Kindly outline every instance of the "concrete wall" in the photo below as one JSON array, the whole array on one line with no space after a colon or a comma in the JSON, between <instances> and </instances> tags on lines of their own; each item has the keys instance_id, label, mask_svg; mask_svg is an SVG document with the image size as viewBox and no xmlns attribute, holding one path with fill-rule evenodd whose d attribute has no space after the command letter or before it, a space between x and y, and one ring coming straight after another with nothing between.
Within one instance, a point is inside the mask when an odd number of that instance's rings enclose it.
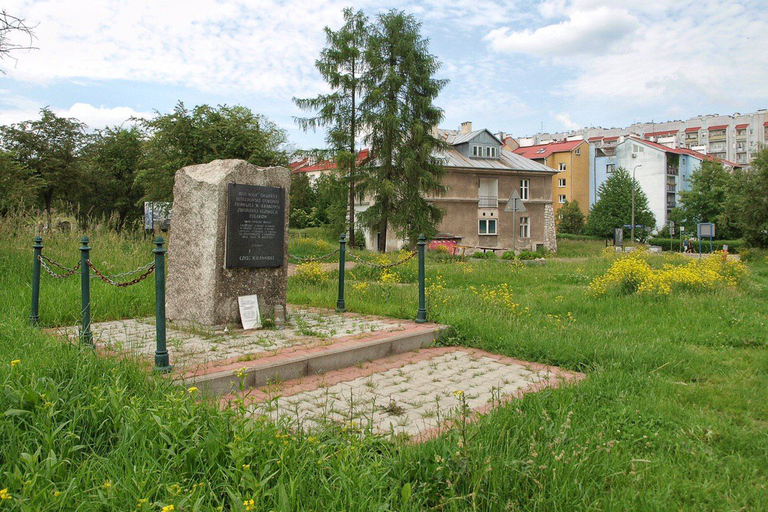
<instances>
[{"instance_id":1,"label":"concrete wall","mask_svg":"<svg viewBox=\"0 0 768 512\"><path fill-rule=\"evenodd\" d=\"M656 228L659 229L666 223L667 217L666 187L667 179L667 158L665 152L633 141L627 140L617 146L616 151L617 168L622 166L632 177L633 169L639 165L635 172L635 179L648 198L649 209L653 212L656 222ZM634 153L637 158L631 158Z\"/></svg>"}]
</instances>

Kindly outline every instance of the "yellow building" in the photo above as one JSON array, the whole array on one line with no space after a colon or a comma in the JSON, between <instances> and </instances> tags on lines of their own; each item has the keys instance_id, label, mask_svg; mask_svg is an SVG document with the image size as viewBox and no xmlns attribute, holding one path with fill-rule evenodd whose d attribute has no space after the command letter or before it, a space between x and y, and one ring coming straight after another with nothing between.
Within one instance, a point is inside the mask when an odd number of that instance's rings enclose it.
<instances>
[{"instance_id":1,"label":"yellow building","mask_svg":"<svg viewBox=\"0 0 768 512\"><path fill-rule=\"evenodd\" d=\"M524 157L543 164L558 171L552 178L552 191L555 215L565 202L577 201L582 212L587 215L589 211L589 144L583 140L557 142L517 148L514 152Z\"/></svg>"}]
</instances>

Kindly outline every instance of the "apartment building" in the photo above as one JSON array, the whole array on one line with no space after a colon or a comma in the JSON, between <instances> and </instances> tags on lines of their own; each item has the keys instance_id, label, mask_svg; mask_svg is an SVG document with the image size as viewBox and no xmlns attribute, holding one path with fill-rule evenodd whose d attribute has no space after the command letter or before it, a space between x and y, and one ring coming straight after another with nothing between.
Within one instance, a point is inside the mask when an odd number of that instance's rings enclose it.
<instances>
[{"instance_id":1,"label":"apartment building","mask_svg":"<svg viewBox=\"0 0 768 512\"><path fill-rule=\"evenodd\" d=\"M748 164L759 150L768 144L768 109L761 109L756 112L745 114L736 113L732 115L703 115L688 119L662 122L635 123L625 128L614 128L592 127L567 132L551 133L540 133L533 136L518 139L521 146L549 143L553 141L574 140L588 140L591 144L598 140L611 141L630 136L635 136L673 148L687 148L741 165Z\"/></svg>"},{"instance_id":2,"label":"apartment building","mask_svg":"<svg viewBox=\"0 0 768 512\"><path fill-rule=\"evenodd\" d=\"M567 202L577 201L582 212L587 215L589 211L590 201L589 181L590 167L590 146L585 140L573 140L515 148L515 153L529 159L533 160L558 171L552 178L552 190L555 214Z\"/></svg>"}]
</instances>

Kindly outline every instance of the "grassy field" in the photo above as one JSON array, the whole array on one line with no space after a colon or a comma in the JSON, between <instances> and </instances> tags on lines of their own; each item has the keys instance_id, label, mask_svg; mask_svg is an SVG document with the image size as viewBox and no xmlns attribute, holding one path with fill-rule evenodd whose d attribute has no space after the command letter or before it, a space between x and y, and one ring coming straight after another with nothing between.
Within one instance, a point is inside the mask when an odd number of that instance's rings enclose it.
<instances>
[{"instance_id":1,"label":"grassy field","mask_svg":"<svg viewBox=\"0 0 768 512\"><path fill-rule=\"evenodd\" d=\"M186 390L146 374L134 361L102 359L75 346L65 345L27 326L31 253L29 236L3 235L0 245L0 340L2 393L0 397L0 487L1 509L31 510L377 510L764 510L768 499L768 339L766 335L768 268L764 257L749 263L750 274L739 288L707 293L674 293L666 298L611 294L592 298L587 284L612 263L570 239L572 260L553 258L544 266L527 266L504 261L428 262L429 317L453 327L449 341L587 373L588 378L577 385L532 395L496 411L475 424L422 445L395 444L339 428L306 435L242 418L238 411L221 411ZM353 311L409 318L416 312L415 261L386 272L359 266L348 273L346 306ZM94 321L153 314L152 285L146 282L124 291L93 283ZM93 235L93 260L115 273L145 264L151 256L149 240L105 233ZM74 324L79 317L79 290L76 278L60 284L44 276L40 319L44 325ZM289 302L334 307L336 297L335 275L308 273L289 280ZM69 265L77 261L76 236L46 240L47 254ZM305 241L303 254L312 255L323 249Z\"/></svg>"}]
</instances>

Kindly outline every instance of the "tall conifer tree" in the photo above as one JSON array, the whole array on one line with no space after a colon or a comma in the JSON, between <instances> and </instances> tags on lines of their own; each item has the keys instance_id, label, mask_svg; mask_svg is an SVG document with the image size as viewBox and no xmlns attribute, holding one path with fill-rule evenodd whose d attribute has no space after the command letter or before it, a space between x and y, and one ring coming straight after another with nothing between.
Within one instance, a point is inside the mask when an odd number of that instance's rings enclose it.
<instances>
[{"instance_id":1,"label":"tall conifer tree","mask_svg":"<svg viewBox=\"0 0 768 512\"><path fill-rule=\"evenodd\" d=\"M379 250L386 251L387 228L391 225L399 235L413 243L421 232L431 236L442 216L442 211L426 200L424 196L442 193L441 179L445 173L439 154L447 145L436 137L433 128L442 120L443 111L434 105L434 100L447 82L433 77L441 65L428 50L429 41L420 35L421 25L415 18L400 11L393 10L379 15L371 32L366 54L369 68L364 80L366 93L363 103L363 120L368 130L366 135L374 160L367 170L361 184L364 190L373 200L373 205L360 216L365 224L379 232Z\"/></svg>"},{"instance_id":2,"label":"tall conifer tree","mask_svg":"<svg viewBox=\"0 0 768 512\"><path fill-rule=\"evenodd\" d=\"M330 94L322 94L312 98L302 99L294 98L295 103L302 109L317 112L314 117L295 119L304 130L328 127L326 140L334 154L340 169L347 171L348 189L348 207L349 243L354 247L355 201L356 165L356 139L361 128L361 112L360 97L362 93L362 85L361 78L366 70L365 50L367 43L367 19L362 12L346 8L344 12L344 24L337 32L325 27L327 44L316 63L317 68L332 90Z\"/></svg>"}]
</instances>

